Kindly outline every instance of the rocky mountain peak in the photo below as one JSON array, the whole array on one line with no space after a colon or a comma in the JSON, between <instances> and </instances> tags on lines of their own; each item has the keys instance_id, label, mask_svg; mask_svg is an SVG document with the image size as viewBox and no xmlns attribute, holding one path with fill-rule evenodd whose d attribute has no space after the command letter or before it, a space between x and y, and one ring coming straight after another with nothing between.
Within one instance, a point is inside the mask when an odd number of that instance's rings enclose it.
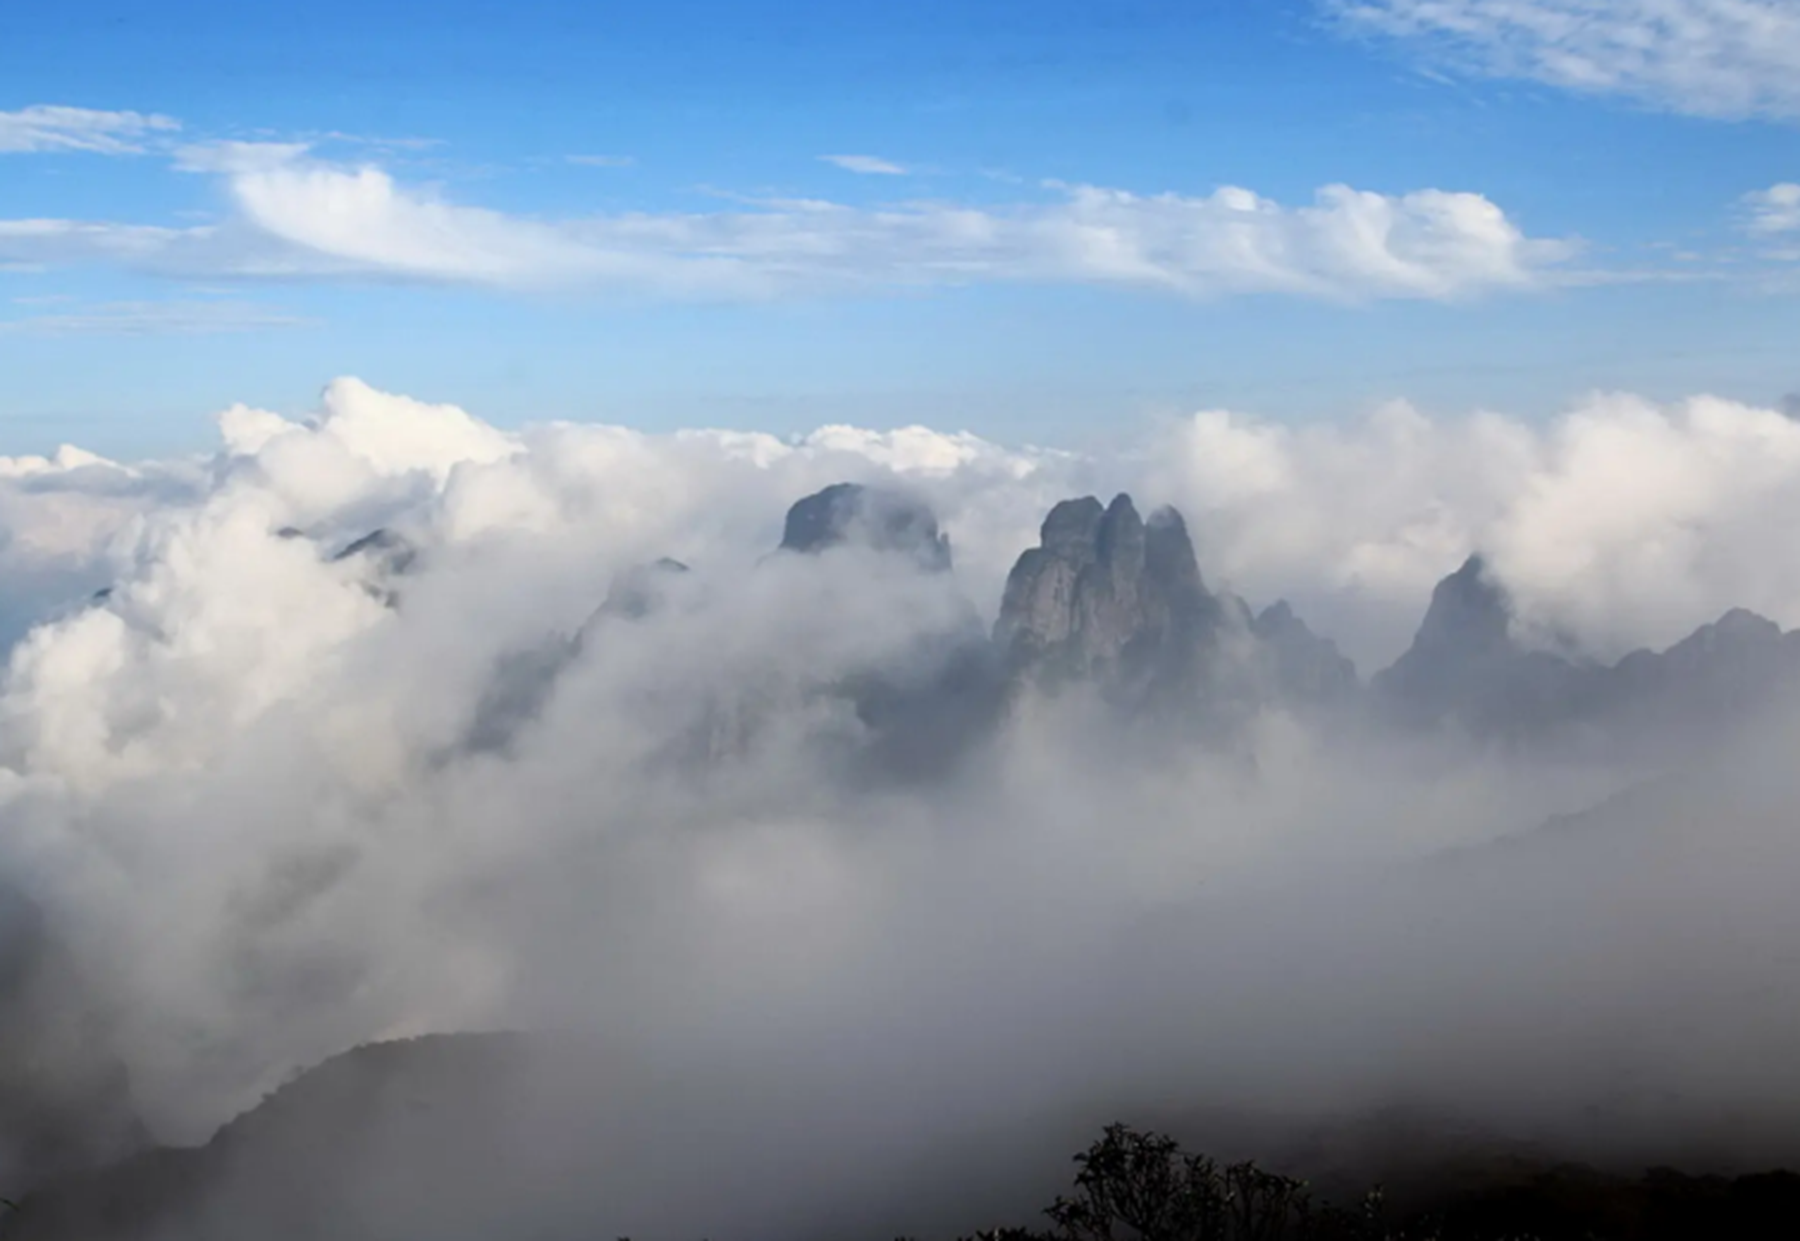
<instances>
[{"instance_id":1,"label":"rocky mountain peak","mask_svg":"<svg viewBox=\"0 0 1800 1241\"><path fill-rule=\"evenodd\" d=\"M1158 581L1183 610L1203 610L1210 599L1199 569L1197 557L1183 516L1174 507L1164 506L1153 512L1146 526L1145 543L1145 568L1149 576Z\"/></svg>"},{"instance_id":2,"label":"rocky mountain peak","mask_svg":"<svg viewBox=\"0 0 1800 1241\"><path fill-rule=\"evenodd\" d=\"M1097 552L1098 530L1106 511L1096 497L1089 496L1060 502L1051 509L1041 526L1039 543L1046 553L1085 563L1092 560Z\"/></svg>"},{"instance_id":3,"label":"rocky mountain peak","mask_svg":"<svg viewBox=\"0 0 1800 1241\"><path fill-rule=\"evenodd\" d=\"M1453 653L1465 657L1494 655L1514 648L1510 633L1512 613L1505 595L1493 580L1482 556L1472 554L1459 569L1437 583L1414 643L1414 650L1423 653Z\"/></svg>"},{"instance_id":4,"label":"rocky mountain peak","mask_svg":"<svg viewBox=\"0 0 1800 1241\"><path fill-rule=\"evenodd\" d=\"M836 546L855 545L912 556L926 570L947 570L951 565L950 545L930 508L917 498L898 490L839 482L796 502L787 513L780 550L812 555Z\"/></svg>"},{"instance_id":5,"label":"rocky mountain peak","mask_svg":"<svg viewBox=\"0 0 1800 1241\"><path fill-rule=\"evenodd\" d=\"M1129 495L1120 493L1105 507L1093 496L1057 503L1041 526L1040 545L1023 553L1009 576L995 630L996 641L1016 673L1054 681L1093 677L1107 696L1137 701L1148 697L1197 696L1201 658L1220 625L1223 608L1204 588L1184 521L1174 510L1158 510L1146 524Z\"/></svg>"},{"instance_id":6,"label":"rocky mountain peak","mask_svg":"<svg viewBox=\"0 0 1800 1241\"><path fill-rule=\"evenodd\" d=\"M1394 664L1376 677L1372 685L1384 707L1397 718L1420 726L1451 718L1480 733L1510 733L1577 710L1586 688L1581 670L1554 654L1524 651L1511 636L1512 609L1503 591L1492 578L1483 558L1477 553L1437 584L1411 646Z\"/></svg>"}]
</instances>

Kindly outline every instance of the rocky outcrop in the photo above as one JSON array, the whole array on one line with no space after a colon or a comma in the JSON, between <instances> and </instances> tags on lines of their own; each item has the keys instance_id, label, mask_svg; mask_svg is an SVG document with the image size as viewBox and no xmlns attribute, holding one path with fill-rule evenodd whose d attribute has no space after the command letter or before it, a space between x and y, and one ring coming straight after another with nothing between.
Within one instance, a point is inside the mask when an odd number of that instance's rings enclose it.
<instances>
[{"instance_id":1,"label":"rocky outcrop","mask_svg":"<svg viewBox=\"0 0 1800 1241\"><path fill-rule=\"evenodd\" d=\"M1174 509L1161 509L1143 522L1129 496L1120 493L1105 509L1094 496L1061 502L1052 509L1041 527L1039 547L1024 552L1008 577L994 637L1012 674L1053 687L1077 680L1092 681L1104 696L1123 706L1195 706L1202 695L1210 663L1228 620L1228 608L1205 588L1184 521Z\"/></svg>"},{"instance_id":2,"label":"rocky outcrop","mask_svg":"<svg viewBox=\"0 0 1800 1241\"><path fill-rule=\"evenodd\" d=\"M1174 712L1215 724L1228 724L1266 706L1312 708L1352 704L1361 691L1355 667L1331 641L1314 634L1284 601L1255 615L1240 597L1206 586L1184 518L1174 508L1159 508L1144 522L1128 495L1120 494L1104 509L1093 496L1065 501L1052 508L1041 529L1039 546L1023 553L1009 577L995 631L995 641L1014 677L1052 689L1078 681L1092 683L1109 700L1132 711L1148 708L1159 717Z\"/></svg>"},{"instance_id":3,"label":"rocky outcrop","mask_svg":"<svg viewBox=\"0 0 1800 1241\"><path fill-rule=\"evenodd\" d=\"M913 496L896 490L840 482L798 501L788 510L780 550L811 555L846 544L910 556L922 567L937 572L951 568L951 547L930 508Z\"/></svg>"}]
</instances>

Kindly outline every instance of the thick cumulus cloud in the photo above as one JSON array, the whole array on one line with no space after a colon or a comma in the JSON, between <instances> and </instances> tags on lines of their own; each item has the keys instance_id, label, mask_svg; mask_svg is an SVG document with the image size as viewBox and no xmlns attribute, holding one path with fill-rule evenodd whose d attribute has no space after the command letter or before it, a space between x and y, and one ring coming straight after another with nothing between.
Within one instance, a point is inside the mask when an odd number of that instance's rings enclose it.
<instances>
[{"instance_id":1,"label":"thick cumulus cloud","mask_svg":"<svg viewBox=\"0 0 1800 1241\"><path fill-rule=\"evenodd\" d=\"M1626 394L1601 394L1541 427L1490 414L1435 421L1404 405L1389 406L1355 426L1281 427L1222 412L1203 413L1172 427L1173 447L1150 474L1149 490L1174 499L1190 516L1205 566L1255 600L1287 595L1344 640L1368 669L1397 654L1433 583L1468 553L1482 552L1507 588L1527 640L1607 659L1641 646L1664 648L1732 606L1747 607L1791 627L1800 619L1800 572L1783 551L1781 530L1800 498L1800 425L1781 411L1704 397L1662 406Z\"/></svg>"},{"instance_id":2,"label":"thick cumulus cloud","mask_svg":"<svg viewBox=\"0 0 1800 1241\"><path fill-rule=\"evenodd\" d=\"M0 605L0 640L9 645L36 623L111 583L110 546L133 529L135 521L146 513L193 500L205 480L203 463L175 461L127 467L66 444L51 456L0 457L0 562L9 586Z\"/></svg>"},{"instance_id":3,"label":"thick cumulus cloud","mask_svg":"<svg viewBox=\"0 0 1800 1241\"><path fill-rule=\"evenodd\" d=\"M1102 454L1004 447L964 434L829 427L800 438L550 424L503 432L462 412L338 380L306 423L239 406L221 415L222 448L204 463L122 468L75 454L0 463L8 555L62 557L111 588L96 600L86 579L13 648L0 706L0 876L39 906L67 956L63 998L97 1013L100 1047L128 1069L134 1106L161 1137L197 1139L292 1070L373 1038L504 1026L594 1029L650 1053L676 1079L726 1082L710 1119L770 1160L835 1133L867 1177L913 1140L1078 1106L1353 1108L1413 1097L1534 1124L1595 1099L1672 1126L1704 1109L1792 1110L1800 1096L1774 1069L1795 1026L1785 879L1798 859L1779 822L1791 729L1781 724L1673 797L1611 804L1594 832L1494 860L1478 848L1609 796L1635 773L1499 758L1445 743L1353 738L1271 711L1229 752L1181 751L1105 727L1079 701L1027 699L950 774L926 784L864 780L854 760L867 727L832 688L871 668L904 671L933 640L990 623L1007 570L1056 499L1120 489L1185 511L1208 579L1261 604L1286 596L1372 668L1404 646L1435 580L1481 549L1514 599L1525 636L1600 654L1669 641L1737 604L1800 623L1800 567L1784 544L1800 503L1800 428L1779 413L1702 398L1670 408L1612 395L1541 427L1493 415L1437 420L1398 406L1346 425L1297 427L1205 412ZM772 557L790 501L842 479L898 486L930 502L954 543L950 576L856 547ZM666 555L687 564L650 618L595 617L617 574ZM761 1132L727 1102L745 1081L784 1082L785 1128ZM799 1159L778 1159L790 1196L826 1188Z\"/></svg>"}]
</instances>

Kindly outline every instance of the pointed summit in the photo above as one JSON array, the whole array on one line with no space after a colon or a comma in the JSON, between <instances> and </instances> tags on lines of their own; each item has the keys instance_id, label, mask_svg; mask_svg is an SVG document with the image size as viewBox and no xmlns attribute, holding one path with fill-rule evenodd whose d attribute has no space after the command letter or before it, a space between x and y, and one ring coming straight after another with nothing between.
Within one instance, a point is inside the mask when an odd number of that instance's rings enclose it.
<instances>
[{"instance_id":1,"label":"pointed summit","mask_svg":"<svg viewBox=\"0 0 1800 1241\"><path fill-rule=\"evenodd\" d=\"M1040 544L1045 552L1061 557L1088 562L1096 553L1097 533L1105 511L1097 498L1089 496L1060 502L1050 510L1040 528Z\"/></svg>"},{"instance_id":2,"label":"pointed summit","mask_svg":"<svg viewBox=\"0 0 1800 1241\"><path fill-rule=\"evenodd\" d=\"M1502 591L1492 580L1482 556L1472 554L1457 571L1440 581L1433 591L1430 603L1409 655L1461 658L1498 655L1514 648L1510 635L1511 609Z\"/></svg>"},{"instance_id":3,"label":"pointed summit","mask_svg":"<svg viewBox=\"0 0 1800 1241\"><path fill-rule=\"evenodd\" d=\"M1524 649L1511 635L1512 606L1479 555L1471 555L1458 570L1439 582L1411 647L1392 666L1376 676L1372 685L1378 701L1393 718L1414 725L1430 725L1452 719L1475 735L1523 738L1575 720L1592 711L1600 671L1590 664L1577 665L1554 653Z\"/></svg>"}]
</instances>

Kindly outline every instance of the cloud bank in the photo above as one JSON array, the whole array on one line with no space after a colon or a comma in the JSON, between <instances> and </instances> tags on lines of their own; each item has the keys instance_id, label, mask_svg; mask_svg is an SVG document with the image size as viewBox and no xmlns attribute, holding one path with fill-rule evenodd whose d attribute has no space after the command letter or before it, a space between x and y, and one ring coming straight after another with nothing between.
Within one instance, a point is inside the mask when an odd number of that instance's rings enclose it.
<instances>
[{"instance_id":1,"label":"cloud bank","mask_svg":"<svg viewBox=\"0 0 1800 1241\"><path fill-rule=\"evenodd\" d=\"M1800 571L1785 534L1800 517L1800 427L1781 413L1702 397L1673 406L1603 395L1544 427L1493 415L1438 420L1399 406L1350 425L1291 427L1219 410L1169 422L1147 440L1080 455L931 430L828 427L803 437L544 423L513 431L345 378L304 422L241 406L220 415L221 448L206 461L126 467L67 452L0 462L4 564L37 566L37 626L14 646L0 695L0 879L35 902L73 963L61 986L96 1023L80 1048L124 1063L134 1107L162 1138L196 1140L291 1071L371 1038L506 1026L586 1029L652 1053L665 1079L760 1085L799 1108L782 1138L715 1096L703 1117L780 1165L776 1188L822 1190L793 1142L857 1152L832 1177L875 1176L912 1142L1084 1106L1358 1108L1418 1098L1529 1127L1598 1100L1667 1133L1697 1114L1800 1107L1780 1066L1791 1048L1791 833L1773 826L1790 788L1787 723L1649 805L1627 805L1568 854L1512 853L1440 888L1427 859L1514 836L1618 790L1621 772L1329 732L1275 711L1258 718L1240 751L1163 753L1097 727L1079 704L1028 703L951 778L923 787L860 784L850 761L862 727L829 688L876 667L903 676L942 638L991 621L1005 574L1056 499L1123 488L1186 512L1207 580L1261 605L1285 596L1372 669L1405 645L1436 579L1484 550L1536 640L1598 653L1667 643L1736 604L1800 624ZM789 502L841 479L896 485L931 503L954 544L954 575L852 549L771 558ZM615 575L665 555L690 565L651 619L594 618ZM664 1227L699 1226L700 1199L662 1195Z\"/></svg>"},{"instance_id":2,"label":"cloud bank","mask_svg":"<svg viewBox=\"0 0 1800 1241\"><path fill-rule=\"evenodd\" d=\"M1669 111L1727 119L1755 117L1790 120L1800 117L1800 14L1781 0L1324 0L1324 10L1347 30L1394 41L1432 63L1489 76L1532 80L1583 94L1620 97Z\"/></svg>"}]
</instances>

